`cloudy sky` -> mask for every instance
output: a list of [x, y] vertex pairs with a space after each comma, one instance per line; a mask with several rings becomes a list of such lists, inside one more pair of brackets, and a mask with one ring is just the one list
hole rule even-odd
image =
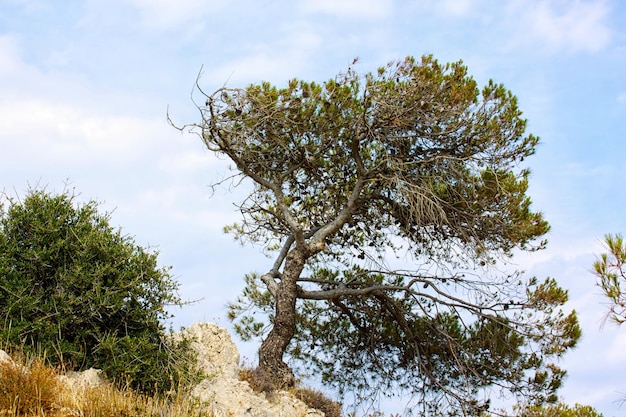
[[[221, 188], [213, 195], [208, 185], [228, 172], [228, 164], [211, 155], [196, 136], [183, 134], [168, 125], [167, 114], [180, 125], [199, 121], [192, 99], [193, 85], [202, 67], [200, 83], [207, 92], [226, 84], [233, 87], [266, 80], [279, 84], [292, 77], [321, 81], [329, 79], [359, 57], [361, 71], [371, 71], [393, 59], [432, 53], [441, 61], [463, 60], [481, 85], [491, 78], [506, 85], [518, 97], [530, 131], [543, 139], [536, 155], [528, 162], [533, 172], [530, 192], [536, 209], [544, 212], [551, 225], [549, 249], [518, 261], [530, 274], [553, 276], [571, 292], [571, 308], [578, 310], [585, 333], [579, 347], [563, 361], [570, 374], [562, 393], [564, 402], [590, 404], [609, 416], [626, 414], [617, 401], [626, 394], [626, 329], [608, 324], [601, 329], [605, 306], [590, 270], [605, 232], [625, 232], [623, 169], [626, 149], [626, 4], [620, 0], [308, 0], [297, 1], [231, 0], [0, 0], [0, 189], [10, 195], [23, 195], [29, 187], [46, 186], [49, 191], [76, 190], [84, 200], [97, 199], [113, 216], [112, 221], [142, 245], [158, 247], [162, 265], [172, 265], [184, 298], [201, 301], [176, 313], [175, 327], [208, 320], [227, 326], [225, 304], [241, 291], [244, 272], [267, 270], [272, 261], [259, 254], [258, 248], [242, 247], [221, 232], [224, 225], [238, 218], [233, 206], [242, 193]], [[254, 357], [254, 346], [239, 344], [243, 355]]]

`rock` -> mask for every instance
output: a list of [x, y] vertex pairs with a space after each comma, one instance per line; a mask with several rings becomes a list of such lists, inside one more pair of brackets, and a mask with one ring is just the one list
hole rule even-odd
[[19, 370], [24, 373], [28, 373], [28, 369], [24, 366], [20, 364], [15, 362], [4, 350], [0, 350], [0, 365]]
[[200, 400], [209, 404], [216, 417], [324, 417], [324, 413], [310, 408], [303, 402], [291, 396], [288, 392], [282, 391], [274, 394], [270, 400], [262, 394], [254, 392], [247, 382], [231, 379], [221, 379], [213, 380], [205, 379], [193, 390], [192, 395]]
[[[325, 417], [324, 413], [318, 410], [312, 409], [289, 393], [285, 391], [276, 392], [267, 398], [265, 394], [254, 392], [248, 383], [238, 379], [240, 355], [227, 330], [212, 323], [197, 323], [173, 337], [178, 338], [184, 336], [191, 339], [190, 346], [197, 354], [198, 366], [207, 377], [192, 389], [192, 395], [209, 406], [215, 417]], [[74, 372], [58, 376], [62, 383], [73, 395], [78, 396], [91, 388], [107, 384], [102, 371], [92, 368], [82, 372]], [[15, 364], [6, 352], [0, 350], [0, 364]], [[73, 411], [68, 409], [67, 415], [73, 415]]]
[[198, 364], [208, 377], [192, 390], [192, 395], [204, 402], [210, 404], [215, 417], [324, 417], [324, 413], [318, 410], [311, 409], [303, 402], [284, 391], [277, 392], [269, 400], [264, 394], [254, 392], [248, 383], [238, 379], [239, 367], [239, 353], [229, 334], [226, 329], [211, 323], [198, 323], [185, 330], [182, 334], [194, 339], [190, 346], [198, 353]]
[[102, 371], [94, 368], [91, 368], [81, 372], [71, 372], [65, 375], [60, 375], [59, 378], [65, 385], [73, 391], [76, 392], [100, 386], [106, 384], [106, 380], [102, 374]]
[[10, 356], [3, 350], [0, 350], [0, 364], [5, 363], [13, 366], [14, 362]]
[[239, 364], [240, 356], [237, 348], [226, 329], [212, 323], [195, 323], [181, 333], [192, 340], [190, 347], [197, 353], [197, 357], [198, 367], [208, 376], [222, 377], [230, 379], [237, 378], [239, 370]]
[[[86, 389], [102, 385], [106, 383], [101, 370], [91, 368], [82, 372], [71, 372], [65, 375], [59, 375], [58, 377], [61, 381], [63, 383], [75, 390], [80, 389]], [[13, 360], [4, 350], [0, 350], [0, 364], [7, 364], [11, 366], [17, 366]], [[20, 366], [25, 372], [29, 372], [28, 369], [20, 365]]]

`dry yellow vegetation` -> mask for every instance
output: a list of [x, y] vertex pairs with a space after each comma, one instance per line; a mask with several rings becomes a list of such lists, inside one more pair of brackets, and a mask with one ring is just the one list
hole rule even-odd
[[159, 416], [180, 417], [214, 417], [212, 412], [190, 396], [182, 392], [168, 396], [146, 396], [129, 389], [120, 389], [109, 383], [94, 387], [72, 388], [58, 377], [63, 373], [45, 365], [45, 361], [39, 358], [28, 358], [21, 355], [13, 355], [14, 362], [0, 361], [0, 416], [5, 417], [153, 417]]

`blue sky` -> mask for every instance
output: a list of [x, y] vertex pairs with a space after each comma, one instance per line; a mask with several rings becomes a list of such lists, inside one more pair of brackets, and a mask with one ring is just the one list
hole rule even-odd
[[[480, 85], [492, 78], [514, 91], [528, 120], [528, 130], [542, 139], [536, 155], [527, 162], [532, 170], [530, 193], [536, 209], [543, 212], [552, 225], [547, 250], [515, 261], [530, 274], [554, 276], [571, 294], [570, 307], [578, 310], [584, 333], [580, 346], [562, 362], [570, 375], [561, 394], [565, 402], [590, 404], [608, 416], [625, 414], [617, 401], [626, 394], [626, 330], [609, 324], [600, 329], [606, 308], [590, 270], [605, 232], [626, 232], [622, 178], [626, 147], [626, 4], [620, 0], [306, 0], [298, 1], [160, 0], [0, 0], [0, 189], [11, 195], [23, 195], [29, 186], [44, 185], [52, 192], [74, 187], [84, 200], [97, 199], [113, 216], [113, 222], [143, 245], [158, 246], [162, 265], [172, 265], [184, 298], [202, 300], [176, 313], [175, 327], [208, 320], [227, 326], [225, 305], [241, 291], [245, 272], [267, 270], [272, 261], [262, 256], [257, 248], [242, 247], [220, 231], [224, 225], [239, 218], [232, 204], [241, 198], [241, 192], [222, 189], [213, 195], [208, 185], [228, 171], [228, 163], [212, 156], [195, 136], [178, 132], [167, 124], [167, 111], [177, 124], [198, 122], [199, 116], [190, 97], [199, 68], [204, 67], [200, 83], [207, 92], [226, 84], [234, 87], [264, 80], [279, 84], [293, 77], [322, 81], [345, 69], [358, 55], [360, 71], [371, 71], [393, 59], [432, 53], [441, 61], [463, 60]], [[254, 346], [238, 343], [243, 356], [254, 357]]]

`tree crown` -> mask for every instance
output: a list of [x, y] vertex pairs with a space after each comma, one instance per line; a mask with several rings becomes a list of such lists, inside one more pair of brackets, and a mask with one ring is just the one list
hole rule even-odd
[[266, 82], [244, 88], [221, 88], [207, 96], [199, 129], [206, 147], [233, 160], [239, 175], [252, 181], [253, 189], [240, 205], [243, 221], [225, 228], [240, 240], [262, 244], [277, 253], [272, 268], [264, 275], [248, 274], [243, 295], [231, 308], [231, 318], [237, 319], [236, 328], [246, 338], [263, 335], [267, 327], [247, 311], [248, 306], [266, 313], [272, 328], [260, 350], [260, 357], [271, 340], [274, 349], [289, 339], [288, 354], [318, 368], [323, 380], [341, 389], [367, 390], [373, 387], [392, 393], [394, 387], [419, 396], [430, 412], [447, 408], [479, 413], [488, 402], [476, 399], [483, 391], [497, 386], [539, 402], [553, 399], [565, 373], [549, 361], [574, 346], [581, 332], [574, 312], [566, 316], [560, 309], [568, 295], [552, 280], [522, 279], [520, 272], [502, 273], [496, 266], [518, 250], [541, 250], [549, 226], [540, 213], [531, 210], [531, 199], [527, 196], [529, 171], [520, 165], [534, 152], [539, 138], [525, 132], [526, 125], [514, 94], [492, 80], [480, 90], [461, 62], [442, 65], [429, 55], [419, 60], [410, 57], [361, 76], [352, 68], [321, 84], [293, 79], [280, 89]]

